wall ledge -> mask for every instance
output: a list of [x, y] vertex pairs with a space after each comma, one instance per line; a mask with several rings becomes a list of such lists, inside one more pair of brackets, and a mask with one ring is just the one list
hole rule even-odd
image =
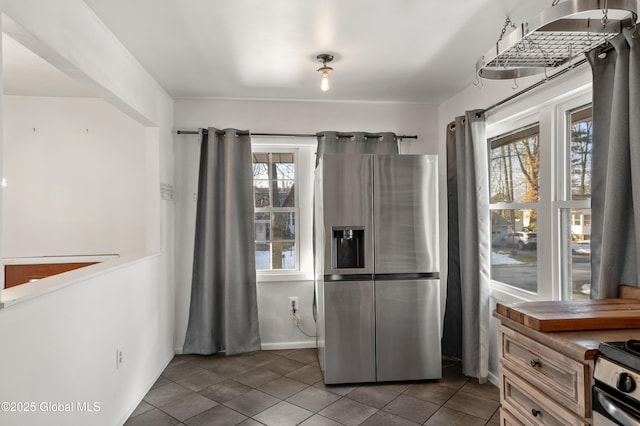
[[131, 255], [109, 260], [89, 266], [49, 277], [40, 280], [6, 289], [0, 290], [0, 310], [4, 309], [65, 288], [85, 282], [97, 276], [103, 275], [114, 271], [120, 269], [155, 258], [160, 256], [160, 253], [149, 253], [142, 255]]

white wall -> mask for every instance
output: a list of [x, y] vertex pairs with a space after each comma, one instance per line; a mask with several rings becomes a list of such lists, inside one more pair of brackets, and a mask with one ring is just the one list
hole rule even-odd
[[[350, 131], [391, 131], [399, 134], [418, 135], [420, 139], [401, 143], [401, 152], [433, 154], [438, 152], [437, 137], [437, 107], [433, 105], [417, 104], [326, 102], [212, 100], [176, 100], [175, 107], [174, 125], [176, 130], [194, 130], [204, 127], [233, 128], [246, 129], [261, 133], [314, 133], [325, 130]], [[194, 194], [197, 189], [197, 176], [199, 145], [197, 136], [177, 135], [175, 139], [176, 171], [176, 314], [175, 343], [177, 351], [181, 350], [184, 339], [188, 317], [195, 222], [195, 207]], [[313, 280], [296, 280], [294, 281], [259, 282], [257, 288], [261, 338], [264, 348], [315, 347], [315, 339], [306, 336], [297, 330], [287, 309], [288, 296], [298, 296], [303, 330], [315, 335], [315, 325], [311, 310], [313, 295]], [[441, 247], [446, 254], [446, 242], [442, 242]]]
[[[157, 284], [159, 280], [159, 256], [155, 255], [134, 262], [130, 259], [122, 259], [104, 264], [87, 267], [96, 274], [82, 278], [80, 270], [49, 279], [56, 282], [73, 282], [70, 286], [60, 289], [45, 296], [26, 301], [0, 310], [0, 321], [2, 381], [0, 385], [0, 401], [37, 402], [35, 412], [1, 412], [0, 416], [2, 425], [97, 425], [111, 426], [123, 423], [173, 355], [165, 330], [166, 322], [157, 306]], [[99, 402], [100, 412], [78, 412], [63, 413], [47, 412], [46, 403]], [[123, 349], [123, 364], [116, 370], [116, 348]], [[150, 303], [139, 303], [146, 299]]]
[[[38, 0], [0, 0], [3, 30], [32, 50], [69, 74], [91, 85], [109, 102], [146, 127], [142, 136], [145, 149], [146, 250], [159, 251], [159, 255], [136, 262], [125, 258], [115, 271], [104, 271], [114, 263], [107, 262], [39, 281], [37, 288], [46, 288], [41, 294], [32, 294], [21, 303], [11, 304], [13, 289], [0, 291], [0, 301], [9, 303], [0, 309], [0, 324], [2, 338], [0, 394], [3, 400], [46, 401], [54, 402], [65, 399], [69, 402], [91, 400], [101, 403], [101, 410], [88, 416], [39, 413], [32, 418], [2, 415], [2, 424], [31, 425], [43, 424], [62, 425], [106, 425], [123, 424], [164, 368], [173, 353], [174, 294], [173, 289], [173, 140], [172, 136], [173, 104], [171, 99], [148, 74], [82, 0], [62, 0], [54, 2], [42, 2]], [[114, 371], [115, 345], [125, 347], [125, 370]], [[164, 197], [160, 196], [160, 182], [165, 188]], [[64, 288], [58, 288], [61, 279]]]
[[2, 236], [4, 258], [21, 257], [107, 254], [125, 255], [144, 252], [146, 248], [146, 157], [145, 130], [143, 126], [102, 99], [80, 98], [56, 98], [5, 96], [3, 100], [4, 174], [8, 184], [4, 191]]

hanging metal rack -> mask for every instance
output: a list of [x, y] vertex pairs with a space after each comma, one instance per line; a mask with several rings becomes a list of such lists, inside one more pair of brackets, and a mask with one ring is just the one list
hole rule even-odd
[[[507, 18], [501, 34], [494, 47], [489, 50], [476, 63], [476, 72], [479, 77], [487, 79], [512, 79], [544, 73], [548, 70], [566, 65], [570, 66], [573, 59], [587, 51], [607, 44], [612, 38], [621, 33], [623, 28], [635, 28], [638, 15], [638, 0], [569, 0], [560, 3], [554, 0], [553, 5], [529, 21], [516, 25]], [[593, 17], [594, 12], [602, 12], [601, 17]], [[624, 15], [614, 19], [610, 15]], [[507, 33], [508, 26], [513, 29]]]

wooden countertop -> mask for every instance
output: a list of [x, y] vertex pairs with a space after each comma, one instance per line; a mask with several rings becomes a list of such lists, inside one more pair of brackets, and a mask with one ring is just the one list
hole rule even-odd
[[580, 330], [631, 329], [640, 328], [640, 299], [624, 298], [615, 298], [613, 299], [565, 301], [544, 301], [520, 303], [511, 305], [497, 304], [496, 311], [503, 316], [539, 331], [576, 331]]

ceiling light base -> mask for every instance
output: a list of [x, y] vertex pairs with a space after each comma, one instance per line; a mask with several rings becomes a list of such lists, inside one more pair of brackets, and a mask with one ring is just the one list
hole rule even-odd
[[333, 61], [334, 57], [333, 55], [329, 54], [318, 54], [317, 56], [317, 60], [322, 63], [325, 64]]

